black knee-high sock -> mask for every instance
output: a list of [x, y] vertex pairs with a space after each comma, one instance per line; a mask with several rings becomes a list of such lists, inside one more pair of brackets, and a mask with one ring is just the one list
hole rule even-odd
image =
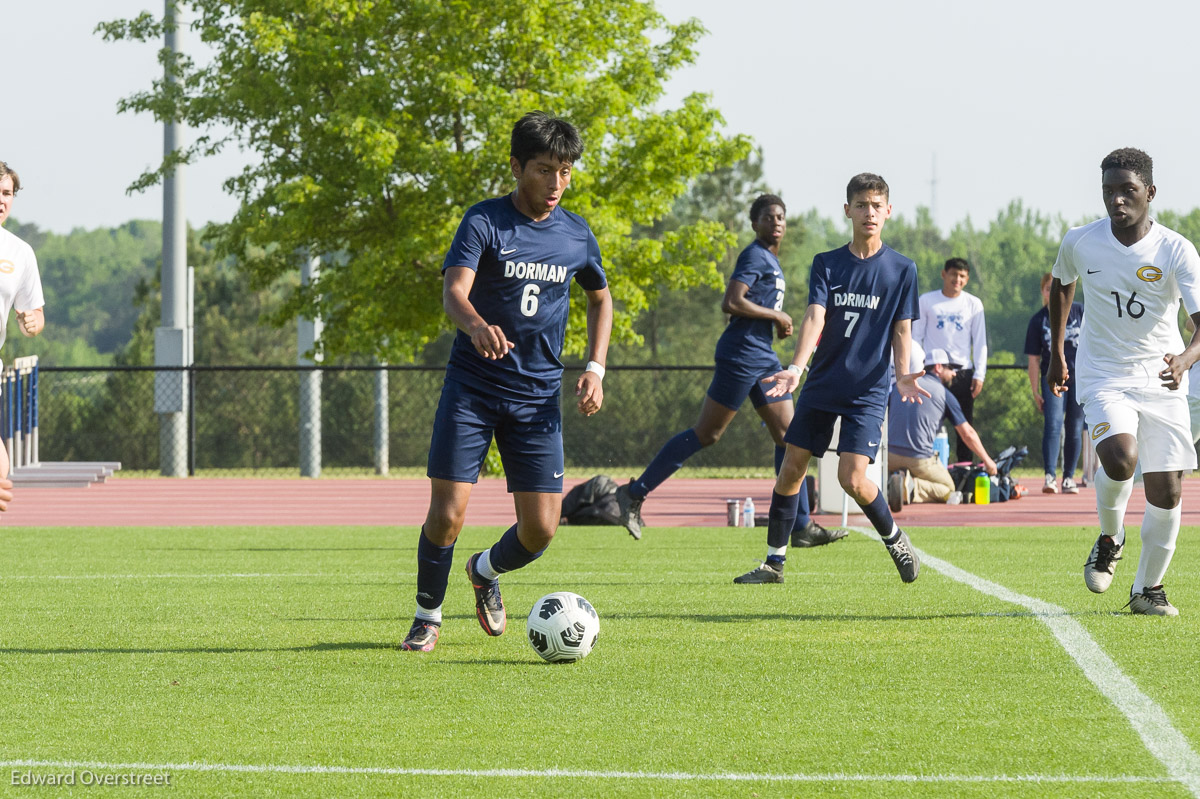
[[419, 607], [433, 611], [441, 606], [445, 597], [450, 570], [452, 565], [454, 544], [447, 546], [438, 546], [427, 538], [422, 527], [417, 554], [418, 563], [417, 584], [418, 589], [416, 599]]
[[[811, 509], [806, 484], [802, 481], [799, 494], [798, 509], [793, 529], [798, 530], [805, 530], [811, 521]], [[775, 473], [778, 476], [786, 451], [786, 447], [776, 445], [774, 459]]]
[[529, 552], [520, 541], [517, 534], [517, 525], [513, 525], [505, 532], [497, 543], [490, 549], [489, 554], [490, 565], [494, 571], [501, 574], [522, 568], [541, 556], [543, 550], [535, 553]]
[[886, 545], [894, 544], [899, 537], [900, 532], [888, 507], [882, 491], [878, 491], [874, 500], [867, 504], [858, 504]]
[[772, 548], [782, 548], [787, 546], [791, 532], [795, 524], [799, 501], [799, 495], [782, 495], [773, 491], [768, 518], [768, 533], [767, 538], [768, 546]]

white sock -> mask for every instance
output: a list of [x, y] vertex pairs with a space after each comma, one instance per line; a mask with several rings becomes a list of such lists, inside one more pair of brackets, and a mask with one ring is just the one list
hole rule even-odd
[[1142, 550], [1139, 559], [1138, 571], [1133, 584], [1133, 593], [1142, 593], [1146, 588], [1161, 585], [1174, 552], [1181, 521], [1181, 504], [1171, 509], [1162, 509], [1147, 503], [1141, 529]]
[[441, 625], [442, 621], [442, 606], [440, 605], [434, 609], [427, 609], [418, 605], [416, 610], [415, 617], [420, 620]]
[[476, 560], [475, 565], [475, 569], [484, 580], [492, 581], [498, 579], [499, 575], [492, 567], [490, 561], [490, 548], [482, 551]]
[[1117, 481], [1109, 477], [1101, 465], [1096, 471], [1094, 484], [1101, 534], [1111, 536], [1118, 546], [1123, 545], [1125, 536], [1123, 521], [1127, 506], [1133, 487], [1133, 480]]
[[787, 547], [786, 545], [781, 547], [774, 547], [768, 546], [768, 557], [773, 556], [778, 556], [782, 558], [786, 558]]

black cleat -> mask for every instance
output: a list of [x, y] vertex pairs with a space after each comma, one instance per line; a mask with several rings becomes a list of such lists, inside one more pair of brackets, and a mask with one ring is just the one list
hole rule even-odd
[[506, 630], [506, 614], [497, 580], [486, 581], [475, 571], [475, 563], [481, 553], [476, 553], [468, 559], [466, 570], [475, 594], [477, 618], [484, 631], [490, 636], [499, 636]]
[[621, 523], [635, 540], [640, 540], [643, 521], [641, 515], [641, 508], [645, 498], [634, 497], [629, 490], [629, 483], [618, 487], [616, 495]]
[[440, 632], [440, 625], [435, 623], [420, 619], [415, 619], [407, 636], [401, 645], [402, 650], [428, 652], [434, 649], [438, 640]]
[[825, 545], [843, 539], [848, 535], [848, 531], [841, 529], [828, 530], [811, 518], [808, 525], [801, 529], [792, 531], [790, 541], [791, 547], [807, 548]]
[[738, 584], [784, 583], [783, 564], [776, 565], [768, 562], [762, 562], [760, 566], [744, 574], [734, 578], [733, 583]]
[[920, 561], [906, 534], [901, 530], [899, 538], [894, 544], [885, 545], [904, 583], [911, 583], [917, 579], [920, 567]]

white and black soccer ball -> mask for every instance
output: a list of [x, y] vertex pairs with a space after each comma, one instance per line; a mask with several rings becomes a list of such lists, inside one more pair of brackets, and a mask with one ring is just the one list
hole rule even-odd
[[550, 662], [572, 662], [582, 659], [592, 650], [597, 640], [599, 631], [599, 617], [592, 605], [583, 597], [570, 592], [556, 592], [544, 596], [535, 602], [527, 620], [527, 636], [533, 649], [544, 659]]

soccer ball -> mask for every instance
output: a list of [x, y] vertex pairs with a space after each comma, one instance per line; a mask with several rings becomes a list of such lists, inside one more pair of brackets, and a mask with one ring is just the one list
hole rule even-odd
[[599, 631], [599, 617], [592, 605], [585, 598], [570, 592], [556, 592], [544, 596], [535, 602], [527, 620], [527, 635], [533, 649], [545, 660], [551, 662], [572, 662], [584, 658], [595, 645]]

